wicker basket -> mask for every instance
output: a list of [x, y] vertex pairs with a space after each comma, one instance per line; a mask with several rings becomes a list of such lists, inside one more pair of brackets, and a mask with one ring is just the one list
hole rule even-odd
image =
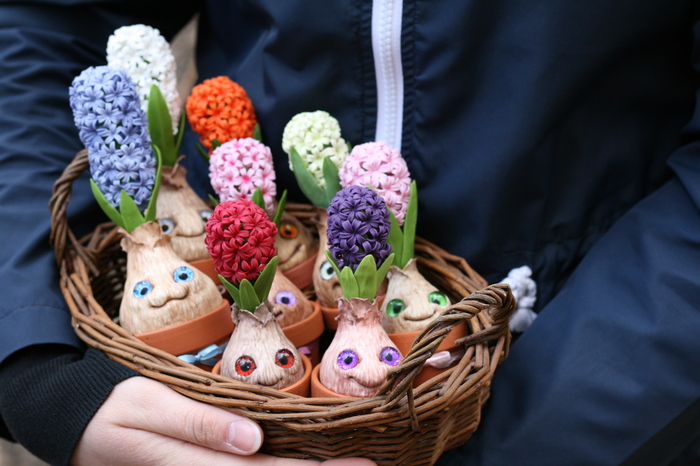
[[[101, 224], [85, 238], [77, 239], [68, 226], [66, 212], [73, 182], [89, 167], [84, 151], [79, 153], [55, 184], [51, 201], [52, 225], [51, 240], [60, 270], [60, 285], [71, 312], [76, 333], [86, 343], [103, 351], [112, 359], [166, 385], [188, 397], [246, 416], [259, 422], [265, 433], [263, 452], [284, 457], [319, 459], [358, 456], [369, 458], [381, 465], [432, 465], [443, 452], [466, 442], [478, 426], [482, 407], [488, 398], [490, 383], [497, 366], [507, 355], [510, 343], [508, 322], [515, 305], [509, 286], [503, 284], [489, 285], [462, 258], [452, 255], [419, 237], [416, 242], [416, 256], [422, 273], [456, 302], [421, 334], [401, 363], [390, 371], [389, 379], [376, 396], [364, 399], [306, 398], [259, 386], [250, 385], [208, 372], [143, 343], [113, 321], [121, 298], [126, 262], [115, 226], [110, 223]], [[460, 341], [467, 351], [459, 363], [416, 388], [412, 388], [412, 380], [452, 327], [467, 321], [471, 334]], [[289, 208], [298, 218], [310, 220], [314, 211], [311, 206], [290, 203]]]

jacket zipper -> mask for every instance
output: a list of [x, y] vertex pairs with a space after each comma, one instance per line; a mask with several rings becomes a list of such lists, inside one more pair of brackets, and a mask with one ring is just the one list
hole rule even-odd
[[377, 124], [375, 141], [384, 141], [395, 148], [401, 150], [403, 110], [403, 77], [401, 53], [402, 0], [374, 0], [372, 11], [372, 42], [377, 88]]

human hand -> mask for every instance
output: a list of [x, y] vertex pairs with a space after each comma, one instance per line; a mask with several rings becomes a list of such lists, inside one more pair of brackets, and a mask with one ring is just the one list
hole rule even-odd
[[[87, 426], [75, 450], [71, 463], [77, 465], [185, 465], [189, 466], [214, 464], [223, 465], [290, 466], [315, 464], [304, 460], [286, 459], [259, 454], [255, 454], [262, 444], [263, 433], [260, 427], [253, 421], [216, 407], [195, 401], [177, 393], [159, 382], [143, 377], [133, 377], [118, 384]], [[333, 459], [322, 464], [329, 466], [367, 466], [375, 463], [365, 459]]]

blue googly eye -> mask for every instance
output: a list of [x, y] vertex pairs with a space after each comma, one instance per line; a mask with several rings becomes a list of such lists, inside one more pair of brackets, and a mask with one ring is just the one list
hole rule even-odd
[[335, 271], [329, 261], [324, 261], [321, 265], [319, 269], [319, 273], [322, 279], [327, 281], [328, 280], [329, 280], [335, 276]]
[[135, 297], [140, 299], [144, 297], [153, 289], [153, 285], [147, 281], [141, 281], [136, 284], [133, 291]]
[[189, 282], [194, 278], [194, 274], [193, 270], [189, 267], [185, 266], [181, 266], [175, 270], [174, 274], [174, 278], [175, 282], [180, 283]]
[[158, 221], [164, 234], [171, 234], [175, 227], [175, 225], [174, 221], [169, 218], [162, 218], [164, 219], [159, 219]]
[[359, 362], [359, 357], [354, 351], [350, 350], [344, 350], [338, 355], [337, 362], [338, 365], [341, 369], [346, 370], [354, 368]]
[[291, 291], [283, 290], [277, 293], [275, 297], [275, 302], [281, 304], [285, 305], [292, 306], [296, 304], [296, 297]]
[[391, 366], [395, 366], [399, 364], [401, 357], [400, 353], [396, 348], [392, 347], [384, 347], [380, 352], [380, 357], [381, 361]]

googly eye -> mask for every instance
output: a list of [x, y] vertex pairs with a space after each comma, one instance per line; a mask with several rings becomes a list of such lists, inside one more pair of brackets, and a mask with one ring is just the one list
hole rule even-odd
[[391, 366], [395, 366], [399, 364], [401, 357], [400, 353], [396, 348], [392, 347], [384, 347], [380, 352], [380, 357], [381, 361]]
[[321, 278], [324, 280], [329, 280], [335, 276], [336, 274], [334, 269], [330, 263], [330, 262], [326, 260], [321, 265], [319, 269], [319, 273]]
[[175, 227], [175, 224], [173, 220], [169, 218], [162, 218], [164, 219], [159, 219], [158, 221], [164, 234], [168, 234], [172, 233]]
[[194, 277], [194, 271], [189, 267], [185, 266], [181, 266], [176, 269], [174, 273], [174, 279], [176, 283], [182, 283], [191, 281]]
[[288, 222], [280, 223], [279, 232], [282, 237], [288, 239], [292, 239], [297, 237], [299, 233], [299, 229], [295, 224]]
[[392, 317], [396, 317], [404, 310], [406, 306], [404, 301], [400, 299], [392, 299], [387, 305], [386, 311], [388, 316]]
[[210, 218], [212, 214], [212, 211], [210, 210], [201, 210], [200, 212], [200, 216], [203, 222], [206, 223]]
[[133, 291], [135, 297], [140, 299], [144, 297], [153, 289], [153, 285], [147, 281], [141, 281], [136, 284]]
[[445, 294], [441, 292], [437, 291], [435, 291], [430, 293], [428, 298], [431, 303], [437, 304], [441, 306], [444, 306], [448, 304], [448, 300]]
[[276, 294], [275, 298], [275, 302], [281, 304], [285, 305], [292, 306], [296, 304], [296, 297], [291, 291], [285, 290], [281, 290]]
[[248, 376], [254, 372], [257, 367], [254, 359], [248, 356], [242, 356], [237, 359], [235, 366], [235, 370], [239, 375], [244, 376]]
[[346, 370], [354, 368], [359, 362], [359, 358], [357, 354], [352, 350], [344, 350], [337, 356], [337, 364], [341, 369]]
[[286, 369], [287, 368], [291, 368], [295, 362], [295, 358], [293, 354], [290, 350], [286, 349], [282, 349], [277, 352], [275, 358], [276, 356], [276, 364], [281, 367]]

